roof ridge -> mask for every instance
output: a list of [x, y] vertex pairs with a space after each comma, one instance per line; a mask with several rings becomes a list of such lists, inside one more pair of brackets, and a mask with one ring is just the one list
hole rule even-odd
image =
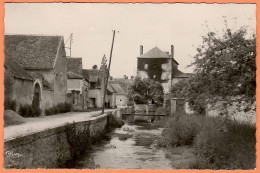
[[63, 37], [63, 35], [53, 35], [39, 34], [17, 34], [5, 33], [4, 36], [44, 36], [48, 37], [52, 36], [52, 37], [56, 36], [54, 37]]

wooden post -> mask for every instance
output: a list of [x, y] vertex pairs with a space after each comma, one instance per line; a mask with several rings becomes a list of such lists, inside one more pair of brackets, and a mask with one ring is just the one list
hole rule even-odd
[[108, 80], [110, 69], [111, 62], [113, 49], [115, 34], [115, 30], [113, 30], [113, 36], [111, 49], [110, 54], [109, 64], [107, 74], [108, 75], [104, 77], [106, 77], [105, 80], [104, 93], [103, 98], [102, 113], [103, 115], [104, 113], [105, 99], [107, 87]]

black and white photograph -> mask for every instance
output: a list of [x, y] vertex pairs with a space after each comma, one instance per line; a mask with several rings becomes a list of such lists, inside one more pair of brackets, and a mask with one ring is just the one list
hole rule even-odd
[[223, 4], [213, 3], [209, 4], [205, 3], [4, 3], [4, 60], [4, 81], [4, 169], [11, 169], [139, 169], [176, 170], [181, 169], [204, 170], [256, 170], [256, 4], [227, 3]]

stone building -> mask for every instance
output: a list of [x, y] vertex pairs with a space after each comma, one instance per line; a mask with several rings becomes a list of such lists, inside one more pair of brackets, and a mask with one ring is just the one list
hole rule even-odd
[[119, 83], [115, 82], [110, 82], [111, 87], [114, 89], [116, 97], [116, 101], [115, 102], [116, 106], [127, 106], [128, 102], [128, 100], [127, 93]]
[[[34, 80], [32, 76], [27, 72], [17, 63], [11, 59], [6, 57], [5, 61], [4, 68], [4, 84], [5, 88], [4, 92], [5, 98], [4, 97], [5, 104], [10, 103], [13, 101], [17, 102], [16, 103], [16, 111], [18, 111], [20, 106], [20, 105], [31, 104], [32, 104], [33, 94], [33, 90], [34, 92], [33, 86]], [[37, 90], [35, 93], [38, 92]]]
[[86, 81], [84, 79], [82, 75], [82, 58], [68, 57], [67, 58], [67, 102], [72, 104], [73, 105], [75, 109], [79, 109], [83, 110], [87, 108], [87, 88], [85, 84]]
[[89, 88], [88, 91], [88, 107], [97, 108], [98, 108], [102, 107], [103, 97], [103, 90], [104, 86], [103, 77], [103, 71], [98, 69], [83, 69], [82, 72], [83, 77], [88, 83]]
[[171, 45], [171, 52], [164, 52], [157, 47], [155, 47], [144, 54], [143, 53], [143, 46], [140, 46], [140, 55], [137, 59], [137, 76], [141, 78], [141, 79], [148, 78], [153, 79], [161, 83], [164, 89], [165, 94], [169, 92], [171, 86], [177, 81], [183, 79], [189, 78], [189, 74], [186, 74], [178, 70], [178, 63], [174, 58], [174, 47], [175, 46]]
[[5, 39], [4, 44], [5, 48], [4, 51], [6, 60], [9, 59], [16, 62], [28, 73], [33, 77], [33, 85], [31, 90], [34, 94], [32, 98], [37, 95], [40, 109], [44, 111], [44, 110], [56, 105], [59, 103], [63, 103], [66, 101], [67, 79], [67, 66], [66, 55], [63, 36], [54, 36], [32, 35], [5, 35]]

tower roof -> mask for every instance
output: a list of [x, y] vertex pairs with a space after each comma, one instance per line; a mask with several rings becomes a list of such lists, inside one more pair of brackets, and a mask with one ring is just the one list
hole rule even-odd
[[144, 54], [138, 57], [139, 58], [171, 58], [170, 55], [167, 54], [161, 50], [157, 47], [155, 47], [153, 48]]

